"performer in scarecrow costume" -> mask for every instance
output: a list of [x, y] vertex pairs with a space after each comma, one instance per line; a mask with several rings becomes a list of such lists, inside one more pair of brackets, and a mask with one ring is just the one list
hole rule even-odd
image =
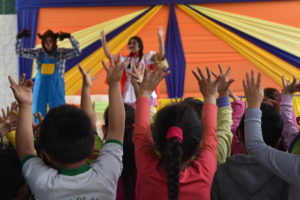
[[[25, 29], [17, 35], [16, 50], [17, 55], [21, 57], [26, 58], [36, 59], [37, 67], [37, 72], [35, 78], [35, 84], [33, 90], [33, 113], [41, 112], [42, 116], [45, 116], [47, 112], [47, 105], [52, 108], [65, 104], [65, 85], [63, 77], [65, 70], [65, 66], [66, 60], [70, 59], [79, 55], [81, 51], [80, 50], [79, 43], [68, 33], [61, 32], [59, 33], [55, 33], [51, 30], [47, 30], [43, 35], [39, 34], [38, 33], [38, 37], [42, 40], [42, 48], [30, 49], [26, 49], [22, 47], [22, 43], [21, 38], [30, 36], [30, 31]], [[57, 48], [57, 39], [64, 40], [65, 38], [69, 38], [73, 48], [72, 49], [66, 48]]]

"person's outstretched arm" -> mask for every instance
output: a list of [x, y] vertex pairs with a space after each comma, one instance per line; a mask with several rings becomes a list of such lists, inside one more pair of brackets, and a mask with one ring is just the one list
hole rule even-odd
[[107, 79], [109, 86], [109, 100], [108, 123], [108, 128], [107, 141], [110, 140], [115, 140], [120, 142], [123, 143], [124, 134], [125, 126], [125, 114], [124, 105], [121, 92], [120, 83], [121, 77], [124, 69], [125, 63], [120, 63], [120, 59], [115, 63], [111, 56], [110, 59], [110, 67], [108, 67], [103, 61], [102, 63], [107, 73]]
[[[221, 65], [218, 65], [220, 73], [219, 75], [219, 80], [218, 89], [219, 97], [217, 100], [218, 109], [217, 118], [217, 127], [218, 147], [217, 156], [218, 164], [225, 162], [227, 157], [231, 156], [231, 149], [232, 135], [231, 131], [232, 119], [232, 110], [230, 104], [229, 93], [229, 89], [230, 85], [234, 82], [234, 79], [229, 79], [230, 71], [231, 73], [231, 68], [229, 67], [226, 72], [225, 74]], [[218, 77], [215, 73], [213, 73], [216, 79]]]
[[259, 73], [257, 80], [255, 80], [255, 76], [253, 71], [251, 71], [251, 78], [247, 72], [246, 76], [246, 80], [244, 80], [244, 89], [246, 98], [248, 103], [248, 107], [245, 114], [245, 137], [246, 149], [249, 154], [259, 163], [284, 180], [290, 184], [295, 184], [299, 179], [299, 175], [300, 159], [298, 155], [296, 155], [280, 151], [269, 146], [265, 144], [262, 135], [261, 122], [261, 118], [262, 114], [260, 108], [264, 95], [263, 90], [261, 86], [261, 76]]
[[284, 77], [282, 77], [283, 86], [280, 107], [280, 114], [282, 115], [283, 121], [283, 135], [285, 139], [287, 146], [290, 147], [290, 146], [293, 141], [299, 134], [299, 130], [297, 126], [295, 124], [293, 120], [293, 106], [292, 102], [293, 98], [293, 94], [297, 91], [297, 82], [295, 78], [294, 79], [291, 84], [287, 81], [286, 81]]
[[79, 70], [81, 73], [83, 78], [82, 82], [81, 99], [81, 103], [80, 105], [82, 110], [83, 110], [87, 113], [90, 118], [93, 130], [94, 131], [96, 132], [96, 115], [93, 106], [90, 93], [90, 89], [92, 86], [92, 81], [97, 77], [90, 77], [91, 69], [87, 72], [85, 72], [83, 68], [79, 65]]
[[25, 74], [22, 74], [18, 84], [14, 82], [14, 81], [9, 75], [9, 81], [11, 86], [10, 86], [18, 103], [19, 107], [19, 111], [18, 118], [16, 133], [16, 148], [19, 159], [22, 160], [27, 156], [32, 155], [37, 155], [34, 148], [34, 144], [32, 124], [32, 92], [33, 82], [30, 80], [25, 81]]
[[109, 60], [111, 56], [115, 62], [118, 60], [117, 56], [111, 54], [111, 53], [108, 47], [105, 34], [104, 30], [101, 30], [100, 37], [100, 38], [104, 52], [105, 55]]

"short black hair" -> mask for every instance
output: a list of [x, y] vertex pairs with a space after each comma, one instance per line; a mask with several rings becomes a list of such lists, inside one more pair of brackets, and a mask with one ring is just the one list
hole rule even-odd
[[94, 133], [91, 125], [91, 121], [87, 114], [82, 110], [72, 105], [63, 105], [58, 107], [51, 109], [47, 115], [42, 123], [39, 136], [39, 142], [41, 149], [51, 156], [57, 161], [61, 163], [68, 164], [78, 162], [85, 159], [92, 153], [94, 145]]
[[[262, 103], [260, 108], [262, 112], [261, 123], [262, 132], [263, 138], [265, 143], [270, 146], [278, 149], [278, 143], [282, 135], [283, 123], [283, 121], [279, 112], [272, 106], [266, 103]], [[244, 126], [245, 114], [244, 114], [240, 122], [238, 129], [242, 138], [242, 139], [245, 144], [244, 130]]]
[[12, 148], [6, 148], [8, 149], [0, 150], [0, 181], [1, 195], [1, 199], [13, 199], [17, 197], [17, 193], [20, 188], [25, 182], [22, 175], [22, 167], [17, 155], [16, 151]]

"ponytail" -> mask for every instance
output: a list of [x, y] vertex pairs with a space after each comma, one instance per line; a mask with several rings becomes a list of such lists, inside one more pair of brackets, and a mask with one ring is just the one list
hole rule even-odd
[[164, 153], [163, 152], [164, 158], [163, 157], [162, 160], [163, 164], [164, 164], [167, 177], [168, 189], [168, 200], [178, 200], [180, 188], [179, 183], [180, 177], [180, 173], [182, 157], [183, 153], [179, 142], [177, 138], [171, 138], [167, 140]]

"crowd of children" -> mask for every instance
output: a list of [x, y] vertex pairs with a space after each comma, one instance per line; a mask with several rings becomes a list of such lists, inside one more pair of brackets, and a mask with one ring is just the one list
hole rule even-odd
[[[79, 65], [79, 70], [82, 75], [81, 108], [71, 105], [63, 105], [51, 108], [44, 118], [39, 114], [39, 124], [33, 123], [32, 106], [35, 100], [32, 94], [34, 82], [25, 79], [24, 73], [18, 82], [8, 77], [16, 102], [2, 112], [0, 119], [1, 150], [0, 155], [0, 177], [1, 199], [6, 200], [16, 199], [21, 200], [35, 199], [40, 200], [166, 200], [224, 200], [235, 199], [240, 200], [265, 199], [296, 200], [300, 195], [300, 182], [298, 168], [300, 163], [299, 150], [299, 130], [293, 109], [292, 99], [295, 92], [300, 92], [300, 82], [294, 78], [291, 82], [282, 77], [283, 88], [281, 93], [273, 88], [262, 89], [261, 74], [246, 73], [243, 83], [246, 102], [244, 102], [229, 89], [234, 80], [230, 76], [231, 67], [225, 71], [220, 64], [218, 74], [207, 67], [205, 72], [198, 67], [192, 72], [199, 85], [199, 90], [203, 97], [203, 101], [189, 97], [182, 101], [171, 103], [152, 115], [151, 110], [153, 103], [154, 92], [158, 85], [170, 72], [163, 66], [164, 52], [161, 47], [159, 53], [153, 53], [149, 59], [143, 61], [142, 42], [137, 38], [132, 38], [129, 42], [131, 52], [128, 59], [120, 56], [112, 56], [107, 49], [104, 32], [102, 38], [110, 64], [102, 63], [107, 75], [107, 82], [109, 86], [109, 105], [104, 114], [104, 122], [102, 129], [104, 137], [100, 139], [96, 130], [96, 115], [91, 99], [90, 90], [94, 78]], [[123, 102], [127, 97], [122, 94], [122, 76], [125, 71], [128, 78], [125, 87], [130, 87], [129, 105]], [[163, 31], [158, 31], [160, 46]], [[159, 60], [152, 68], [147, 65], [154, 63]]]

